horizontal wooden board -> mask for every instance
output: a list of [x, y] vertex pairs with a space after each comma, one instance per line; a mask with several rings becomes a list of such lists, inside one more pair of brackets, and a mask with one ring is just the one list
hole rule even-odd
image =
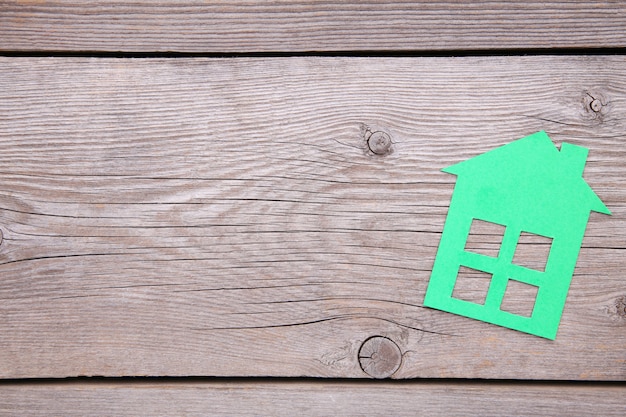
[[391, 2], [369, 1], [302, 1], [256, 2], [248, 0], [228, 1], [138, 1], [128, 2], [107, 0], [93, 1], [60, 0], [46, 1], [0, 1], [0, 51], [41, 51], [210, 52], [216, 53], [235, 52], [369, 51], [374, 50], [415, 51], [497, 49], [626, 47], [626, 4], [619, 0], [599, 2], [517, 1], [464, 2], [460, 1], [413, 1]]
[[512, 384], [431, 382], [389, 383], [373, 382], [369, 383], [306, 381], [252, 382], [242, 381], [216, 382], [146, 383], [81, 383], [0, 385], [0, 415], [39, 416], [60, 415], [67, 416], [104, 415], [127, 416], [143, 415], [158, 416], [180, 415], [191, 416], [219, 415], [254, 416], [264, 415], [291, 416], [303, 413], [310, 416], [344, 416], [365, 415], [424, 416], [440, 415], [453, 416], [495, 416], [512, 415], [535, 416], [623, 416], [626, 411], [624, 403], [626, 388], [622, 386], [547, 384]]
[[[626, 256], [626, 58], [621, 56], [542, 57], [186, 59], [0, 58], [0, 282], [0, 377], [9, 378], [90, 375], [170, 375], [367, 377], [359, 361], [359, 348], [369, 337], [384, 336], [391, 355], [396, 344], [402, 359], [392, 378], [498, 378], [626, 380]], [[556, 341], [552, 341], [421, 307], [456, 177], [439, 169], [544, 128], [557, 144], [566, 141], [591, 148], [584, 176], [614, 215], [592, 213]], [[379, 156], [369, 150], [366, 139], [373, 132], [384, 132], [392, 142], [388, 153]]]

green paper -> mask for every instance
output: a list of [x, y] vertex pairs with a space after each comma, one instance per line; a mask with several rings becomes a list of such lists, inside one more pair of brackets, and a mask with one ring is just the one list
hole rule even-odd
[[[545, 132], [541, 131], [452, 166], [446, 168], [442, 171], [458, 176], [424, 302], [426, 306], [554, 340], [557, 330], [591, 210], [609, 215], [610, 212], [582, 177], [588, 149], [563, 142], [560, 152]], [[502, 243], [497, 256], [488, 256], [466, 251], [465, 246], [473, 219], [499, 224], [505, 227]], [[522, 231], [553, 239], [544, 270], [534, 270], [513, 263], [515, 249]], [[462, 266], [489, 273], [493, 276], [483, 305], [452, 297], [459, 270]], [[514, 314], [500, 309], [509, 279], [538, 287], [532, 314], [528, 317]]]

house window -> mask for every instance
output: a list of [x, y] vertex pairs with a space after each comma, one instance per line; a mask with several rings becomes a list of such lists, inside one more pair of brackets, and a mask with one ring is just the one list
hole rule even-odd
[[506, 228], [502, 225], [473, 218], [469, 235], [466, 241], [465, 249], [466, 251], [492, 257], [498, 257], [504, 234]]
[[459, 299], [482, 305], [485, 303], [486, 296], [489, 290], [492, 278], [492, 274], [477, 270], [472, 268], [461, 266], [458, 273], [453, 292], [453, 297]]
[[524, 232], [522, 232], [518, 240], [513, 261], [514, 264], [538, 271], [544, 271], [547, 264], [548, 256], [551, 248], [552, 242], [551, 238], [535, 234]]
[[531, 317], [533, 311], [538, 290], [538, 287], [533, 285], [527, 284], [510, 278], [507, 283], [506, 290], [502, 302], [500, 306], [500, 310], [521, 316], [527, 317]]
[[[496, 293], [489, 297], [492, 306], [503, 311], [525, 317], [531, 317], [537, 296], [538, 286], [523, 282], [540, 278], [545, 271], [552, 242], [551, 238], [526, 232], [519, 232], [499, 224], [473, 218], [464, 249], [467, 254], [466, 261], [461, 263], [451, 297], [481, 305], [485, 305], [490, 288], [496, 288]], [[519, 266], [532, 270], [531, 278], [516, 277], [520, 272]], [[492, 286], [492, 280], [498, 281], [498, 285]]]

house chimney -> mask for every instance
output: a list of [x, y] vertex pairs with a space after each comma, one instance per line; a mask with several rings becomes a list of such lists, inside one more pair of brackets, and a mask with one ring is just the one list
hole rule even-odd
[[563, 142], [560, 151], [560, 158], [564, 167], [570, 175], [582, 176], [585, 166], [588, 153], [588, 149], [587, 148]]

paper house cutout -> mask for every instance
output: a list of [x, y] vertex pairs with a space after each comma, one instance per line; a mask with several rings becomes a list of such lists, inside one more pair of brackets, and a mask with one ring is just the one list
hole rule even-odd
[[[545, 132], [541, 131], [442, 170], [458, 176], [423, 305], [550, 339], [555, 339], [561, 316], [591, 210], [609, 215], [611, 213], [582, 177], [588, 149], [563, 142], [559, 152]], [[496, 256], [483, 255], [466, 250], [466, 243], [472, 223], [478, 220], [503, 226], [502, 242]], [[519, 240], [522, 235], [537, 235], [552, 241], [543, 270], [514, 264], [514, 257]], [[483, 304], [453, 297], [456, 280], [461, 268], [491, 275], [491, 280]], [[502, 303], [510, 281], [514, 284], [521, 283], [532, 287], [536, 296], [533, 307], [527, 316], [512, 313], [502, 309]]]

